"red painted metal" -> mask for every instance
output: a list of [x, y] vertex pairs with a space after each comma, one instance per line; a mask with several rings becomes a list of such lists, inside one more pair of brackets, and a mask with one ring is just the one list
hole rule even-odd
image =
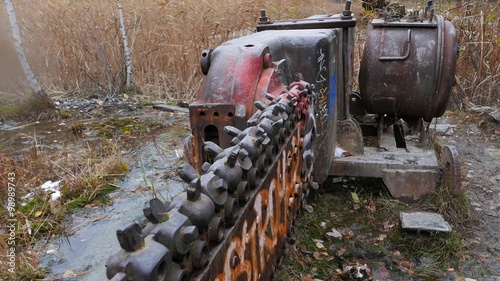
[[190, 106], [191, 125], [193, 136], [192, 140], [193, 154], [193, 166], [200, 171], [202, 163], [209, 160], [203, 150], [203, 141], [212, 141], [223, 147], [228, 147], [232, 138], [223, 132], [224, 126], [230, 125], [243, 130], [246, 126], [246, 120], [255, 112], [254, 101], [266, 101], [265, 94], [275, 97], [286, 89], [286, 80], [278, 65], [273, 64], [272, 58], [268, 47], [260, 44], [248, 44], [237, 48], [221, 45], [212, 55], [211, 66], [196, 95], [195, 100]]

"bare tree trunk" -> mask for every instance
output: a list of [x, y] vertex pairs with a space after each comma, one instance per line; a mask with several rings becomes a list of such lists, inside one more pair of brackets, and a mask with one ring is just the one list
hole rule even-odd
[[29, 85], [35, 94], [38, 99], [46, 105], [54, 106], [51, 101], [47, 96], [36, 79], [28, 63], [23, 47], [22, 43], [19, 29], [13, 5], [11, 0], [5, 0], [8, 15], [13, 38], [14, 44], [20, 63], [28, 81]]
[[121, 0], [117, 0], [118, 6], [120, 25], [121, 29], [124, 48], [125, 57], [126, 71], [126, 84], [127, 88], [131, 86], [132, 71], [131, 64], [131, 54], [130, 50], [128, 46], [128, 42], [127, 37], [125, 25], [123, 13], [123, 9], [121, 4]]

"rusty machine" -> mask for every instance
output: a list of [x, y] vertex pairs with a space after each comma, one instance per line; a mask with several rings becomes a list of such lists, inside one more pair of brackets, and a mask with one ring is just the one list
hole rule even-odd
[[[108, 279], [115, 280], [272, 280], [294, 225], [294, 219], [310, 188], [317, 188], [331, 175], [382, 177], [392, 195], [403, 200], [415, 200], [432, 191], [440, 179], [458, 188], [460, 182], [456, 151], [452, 146], [443, 148], [440, 167], [434, 151], [422, 145], [423, 137], [414, 141], [406, 136], [413, 131], [425, 135], [425, 123], [444, 113], [454, 80], [457, 51], [455, 27], [434, 12], [431, 2], [423, 11], [406, 11], [403, 6], [393, 5], [384, 9], [382, 18], [373, 20], [369, 28], [359, 73], [359, 93], [353, 91], [353, 56], [356, 19], [351, 11], [351, 1], [347, 0], [342, 14], [313, 16], [305, 19], [273, 22], [262, 10], [256, 33], [229, 41], [213, 50], [204, 50], [201, 55], [201, 67], [204, 77], [193, 103], [189, 107], [192, 135], [187, 141], [189, 163], [179, 168], [179, 175], [188, 185], [185, 191], [171, 201], [164, 202], [155, 198], [146, 203], [143, 212], [149, 223], [143, 228], [134, 222], [118, 230], [117, 236], [122, 249], [106, 262]], [[371, 135], [378, 141], [374, 147], [365, 146], [362, 139]], [[345, 150], [350, 157], [334, 157], [337, 146]], [[368, 116], [358, 123], [353, 115]]]

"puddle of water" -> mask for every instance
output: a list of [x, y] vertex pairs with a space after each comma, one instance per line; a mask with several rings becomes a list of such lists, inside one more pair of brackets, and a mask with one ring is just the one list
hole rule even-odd
[[160, 199], [168, 199], [180, 193], [186, 186], [175, 171], [180, 164], [176, 149], [181, 147], [182, 140], [191, 133], [187, 128], [187, 115], [181, 114], [170, 119], [172, 126], [164, 129], [164, 133], [145, 143], [131, 156], [127, 157], [130, 170], [121, 183], [120, 188], [109, 195], [113, 206], [79, 210], [73, 214], [70, 224], [75, 231], [70, 237], [60, 238], [44, 246], [44, 253], [40, 260], [39, 266], [48, 268], [51, 272], [49, 278], [58, 279], [68, 270], [78, 274], [83, 272], [83, 276], [65, 280], [107, 280], [105, 273], [105, 263], [108, 257], [117, 253], [120, 249], [116, 236], [117, 229], [135, 221], [141, 224], [146, 223], [142, 211], [145, 202], [154, 196], [148, 187], [153, 186]]
[[0, 143], [3, 148], [7, 148], [19, 154], [21, 154], [32, 149], [35, 145], [40, 148], [57, 149], [61, 149], [64, 144], [77, 142], [80, 138], [80, 137], [72, 133], [70, 129], [68, 129], [67, 124], [63, 122], [49, 122], [45, 123], [37, 122], [25, 124], [15, 123], [3, 124], [0, 128]]
[[[108, 257], [118, 252], [120, 248], [115, 234], [117, 229], [133, 221], [144, 222], [142, 211], [145, 202], [153, 196], [149, 191], [137, 191], [142, 186], [155, 186], [160, 198], [169, 198], [178, 194], [185, 188], [185, 184], [178, 178], [164, 179], [163, 175], [170, 173], [177, 168], [178, 159], [174, 150], [162, 154], [158, 153], [158, 147], [172, 147], [172, 143], [164, 142], [170, 138], [174, 138], [170, 134], [158, 139], [153, 143], [146, 143], [137, 154], [139, 159], [136, 159], [135, 167], [129, 172], [123, 181], [120, 189], [110, 194], [113, 203], [112, 207], [93, 210], [89, 212], [85, 210], [80, 211], [73, 215], [73, 222], [86, 220], [87, 224], [78, 229], [75, 234], [67, 238], [61, 238], [48, 245], [48, 252], [54, 252], [41, 258], [40, 266], [50, 268], [52, 277], [60, 276], [68, 270], [85, 273], [84, 277], [79, 277], [78, 280], [106, 280], [105, 271], [105, 263]], [[186, 131], [188, 130], [176, 128], [172, 131]], [[178, 141], [182, 139], [177, 135]]]

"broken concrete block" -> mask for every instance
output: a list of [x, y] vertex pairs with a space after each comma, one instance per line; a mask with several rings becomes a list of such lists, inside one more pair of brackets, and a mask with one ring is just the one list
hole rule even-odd
[[430, 130], [435, 130], [438, 135], [441, 136], [452, 136], [453, 134], [453, 129], [451, 125], [449, 124], [434, 124], [429, 127]]
[[418, 230], [428, 231], [451, 232], [452, 230], [451, 226], [446, 221], [441, 214], [428, 212], [400, 212], [401, 225], [403, 229]]
[[426, 195], [434, 193], [438, 176], [437, 170], [431, 169], [412, 169], [408, 168], [406, 169], [384, 169], [382, 172], [382, 179], [393, 197], [404, 202], [410, 203], [418, 201], [421, 198]]
[[493, 118], [498, 122], [500, 122], [500, 110], [496, 110], [488, 114], [492, 117]]

